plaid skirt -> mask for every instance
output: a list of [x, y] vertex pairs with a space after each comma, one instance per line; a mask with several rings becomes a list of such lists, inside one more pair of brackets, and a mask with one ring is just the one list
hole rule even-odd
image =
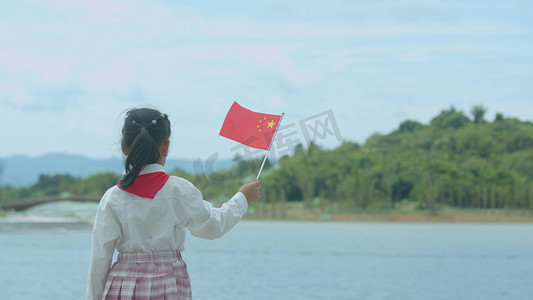
[[121, 300], [146, 300], [150, 299], [155, 300], [178, 300], [192, 299], [191, 286], [186, 264], [183, 260], [179, 251], [161, 251], [152, 253], [146, 252], [133, 252], [119, 253], [118, 258], [110, 270], [105, 286], [102, 299]]

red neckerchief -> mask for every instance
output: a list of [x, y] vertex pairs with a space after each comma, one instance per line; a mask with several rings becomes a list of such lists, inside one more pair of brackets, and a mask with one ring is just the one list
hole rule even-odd
[[124, 191], [137, 195], [141, 197], [149, 198], [153, 199], [156, 193], [164, 186], [167, 181], [169, 177], [165, 172], [155, 172], [137, 176], [135, 182]]

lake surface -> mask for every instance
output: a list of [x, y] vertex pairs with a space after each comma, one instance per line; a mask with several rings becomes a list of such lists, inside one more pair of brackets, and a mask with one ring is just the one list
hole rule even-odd
[[[533, 299], [533, 224], [462, 224], [384, 223], [269, 222], [243, 221], [225, 236], [215, 241], [201, 240], [189, 235], [183, 256], [188, 264], [194, 299]], [[83, 299], [84, 295], [91, 234], [89, 229], [58, 230], [49, 228], [16, 230], [4, 228], [0, 233], [0, 299]]]

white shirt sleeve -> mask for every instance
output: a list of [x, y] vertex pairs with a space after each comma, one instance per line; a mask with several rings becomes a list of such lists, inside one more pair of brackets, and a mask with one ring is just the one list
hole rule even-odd
[[200, 191], [193, 186], [189, 195], [190, 197], [186, 203], [186, 207], [189, 217], [188, 221], [185, 225], [194, 236], [209, 239], [215, 239], [221, 237], [235, 226], [240, 220], [246, 212], [248, 205], [247, 200], [244, 194], [240, 192], [236, 193], [233, 197], [219, 208], [215, 208], [208, 202], [204, 200]]
[[121, 237], [121, 228], [116, 214], [112, 207], [105, 202], [105, 195], [100, 204], [95, 218], [92, 236], [91, 255], [89, 266], [88, 278], [86, 294], [86, 299], [91, 300], [101, 299], [104, 287], [110, 267], [116, 245], [116, 241]]

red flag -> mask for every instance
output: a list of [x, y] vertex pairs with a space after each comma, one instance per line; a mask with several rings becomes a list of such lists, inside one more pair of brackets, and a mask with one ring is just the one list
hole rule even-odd
[[268, 150], [282, 115], [275, 115], [259, 113], [249, 110], [241, 106], [236, 102], [234, 102], [227, 114], [219, 134], [225, 137], [254, 148], [263, 149]]

